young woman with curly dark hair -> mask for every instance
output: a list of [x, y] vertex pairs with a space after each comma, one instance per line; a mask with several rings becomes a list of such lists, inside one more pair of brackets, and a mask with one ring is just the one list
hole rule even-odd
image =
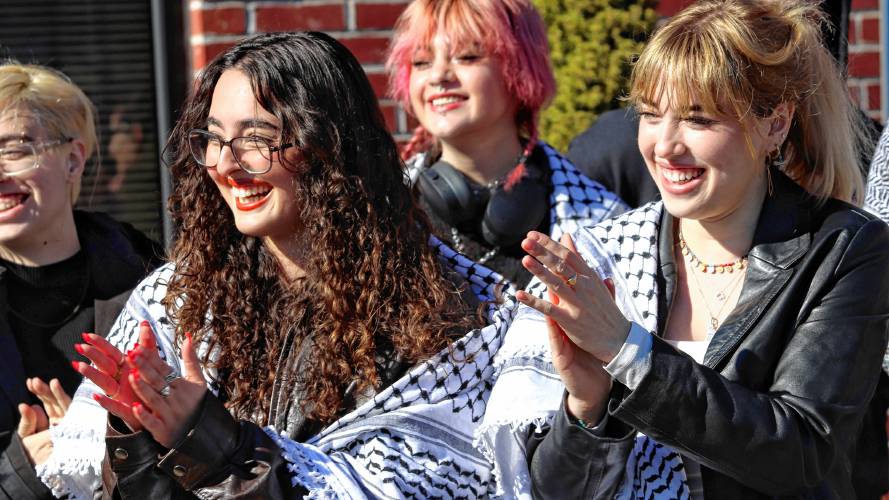
[[[472, 414], [467, 422], [477, 421], [489, 386], [482, 382], [492, 372], [485, 365], [491, 341], [469, 342], [465, 333], [484, 322], [477, 313], [487, 272], [430, 238], [428, 222], [411, 195], [393, 139], [388, 133], [371, 88], [358, 62], [341, 44], [321, 33], [264, 34], [245, 40], [215, 59], [202, 73], [169, 144], [174, 191], [169, 204], [179, 231], [169, 264], [140, 284], [107, 343], [89, 334], [82, 347], [94, 364], [78, 367], [94, 384], [79, 390], [82, 411], [61, 424], [82, 432], [87, 411], [100, 410], [88, 397], [112, 413], [103, 443], [109, 448], [105, 489], [123, 497], [162, 497], [289, 498], [332, 486], [333, 478], [317, 489], [307, 479], [290, 481], [291, 472], [300, 477], [297, 453], [355, 451], [357, 463], [373, 463], [373, 450], [429, 447], [424, 456], [464, 471], [471, 466], [486, 474], [481, 455], [471, 452], [467, 466], [437, 445], [424, 444], [425, 429], [414, 427], [400, 435], [396, 406], [402, 412], [445, 404], [447, 410], [416, 425], [437, 422], [465, 434], [467, 428], [456, 416]], [[328, 446], [318, 443], [294, 453], [293, 445], [351, 420], [360, 424], [372, 415], [384, 415], [387, 420], [362, 431], [360, 439]], [[441, 479], [444, 488], [459, 488], [460, 474]], [[378, 467], [398, 477], [402, 469], [385, 461]], [[468, 335], [487, 335], [500, 329], [496, 324]], [[405, 482], [380, 480], [381, 492]], [[386, 443], [360, 451], [373, 438]], [[89, 444], [71, 454], [85, 456]]]

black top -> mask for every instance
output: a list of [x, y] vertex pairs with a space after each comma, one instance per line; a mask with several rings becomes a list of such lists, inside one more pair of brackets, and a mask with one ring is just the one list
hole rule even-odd
[[[502, 247], [490, 258], [483, 261], [483, 257], [495, 248], [487, 243], [480, 233], [478, 221], [468, 227], [458, 227], [458, 238], [453, 238], [451, 226], [435, 215], [421, 198], [420, 203], [424, 210], [428, 215], [433, 227], [433, 234], [448, 245], [475, 261], [480, 263], [502, 275], [506, 279], [515, 285], [517, 289], [522, 289], [530, 282], [532, 275], [521, 264], [521, 259], [527, 253], [517, 244], [507, 247]], [[532, 165], [546, 174], [548, 187], [547, 198], [551, 194], [552, 186], [549, 180], [550, 172], [548, 157], [542, 147], [537, 145], [528, 160], [528, 164]], [[550, 234], [551, 217], [548, 212], [542, 222], [535, 230], [545, 234]]]
[[657, 186], [649, 173], [638, 147], [637, 138], [640, 119], [633, 109], [619, 109], [603, 113], [590, 127], [572, 140], [566, 156], [584, 174], [614, 192], [633, 209], [659, 198]]
[[[81, 342], [81, 333], [92, 329], [94, 308], [90, 275], [84, 254], [79, 251], [73, 257], [46, 266], [32, 267], [0, 260], [0, 265], [7, 267], [8, 313], [7, 318], [21, 356], [26, 377], [38, 377], [47, 383], [53, 378], [58, 378], [67, 393], [72, 395], [82, 377], [70, 367], [70, 362], [75, 359], [88, 362], [86, 358], [80, 357], [73, 348], [74, 344]], [[32, 404], [40, 403], [34, 395], [28, 394]]]

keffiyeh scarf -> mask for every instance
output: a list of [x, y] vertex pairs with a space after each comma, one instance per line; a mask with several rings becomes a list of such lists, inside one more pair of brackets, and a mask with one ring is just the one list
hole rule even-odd
[[[415, 366], [400, 379], [305, 443], [294, 442], [271, 427], [265, 431], [277, 441], [288, 464], [293, 483], [307, 488], [310, 498], [360, 499], [370, 497], [399, 498], [458, 497], [477, 498], [490, 496], [494, 488], [489, 461], [473, 446], [473, 432], [483, 418], [494, 377], [493, 357], [498, 353], [515, 308], [511, 289], [506, 290], [499, 305], [488, 306], [489, 326], [470, 332], [434, 357]], [[75, 394], [74, 401], [62, 423], [52, 430], [54, 451], [48, 462], [37, 470], [41, 478], [58, 495], [67, 493], [76, 499], [92, 498], [100, 479], [107, 413], [90, 398], [99, 388], [86, 380]], [[108, 339], [120, 349], [127, 350], [136, 342], [138, 322], [145, 319], [152, 323], [162, 355], [177, 374], [182, 370], [172, 342], [174, 330], [160, 303], [174, 269], [169, 263], [138, 285]], [[433, 238], [431, 242], [444, 263], [468, 280], [473, 292], [484, 301], [494, 301], [502, 277], [462, 256]], [[205, 375], [215, 393], [212, 374]]]
[[[561, 405], [564, 387], [554, 369], [549, 349], [544, 316], [531, 308], [520, 306], [502, 347], [498, 350], [493, 363], [499, 375], [488, 402], [488, 409], [476, 436], [476, 444], [495, 465], [497, 495], [509, 498], [531, 499], [531, 490], [527, 459], [523, 448], [527, 434], [549, 425]], [[618, 306], [627, 318], [654, 333], [657, 327], [657, 236], [661, 218], [662, 203], [653, 203], [576, 233], [575, 244], [580, 254], [601, 278], [610, 278], [614, 281]], [[678, 453], [640, 433], [627, 462], [619, 498], [647, 499], [688, 498], [688, 488], [681, 457]], [[546, 287], [536, 279], [528, 286], [529, 292], [542, 298]]]

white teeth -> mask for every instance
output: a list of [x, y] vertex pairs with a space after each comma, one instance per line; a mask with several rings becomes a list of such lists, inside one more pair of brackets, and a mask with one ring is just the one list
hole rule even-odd
[[664, 175], [670, 181], [678, 183], [684, 183], [698, 177], [703, 174], [704, 170], [702, 169], [698, 170], [686, 169], [677, 170], [663, 169]]
[[267, 193], [272, 189], [266, 186], [238, 187], [232, 186], [232, 193], [235, 197], [240, 198], [248, 198], [265, 195]]
[[432, 100], [433, 106], [442, 106], [453, 103], [459, 102], [463, 100], [462, 98], [454, 96], [450, 96], [446, 97], [438, 98]]
[[6, 196], [0, 197], [0, 211], [4, 211], [12, 208], [21, 204], [25, 197], [24, 195], [17, 195], [15, 196]]

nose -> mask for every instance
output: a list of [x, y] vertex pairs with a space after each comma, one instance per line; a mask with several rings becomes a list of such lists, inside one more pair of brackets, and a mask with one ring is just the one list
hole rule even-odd
[[222, 146], [217, 164], [215, 168], [220, 175], [227, 176], [231, 175], [241, 169], [236, 160], [230, 144]]
[[656, 142], [654, 150], [656, 157], [667, 159], [675, 158], [685, 154], [686, 150], [683, 140], [681, 131], [679, 126], [671, 120], [662, 120], [657, 132]]
[[433, 61], [431, 72], [430, 84], [440, 86], [453, 80], [453, 73], [450, 58], [442, 55], [437, 55]]

